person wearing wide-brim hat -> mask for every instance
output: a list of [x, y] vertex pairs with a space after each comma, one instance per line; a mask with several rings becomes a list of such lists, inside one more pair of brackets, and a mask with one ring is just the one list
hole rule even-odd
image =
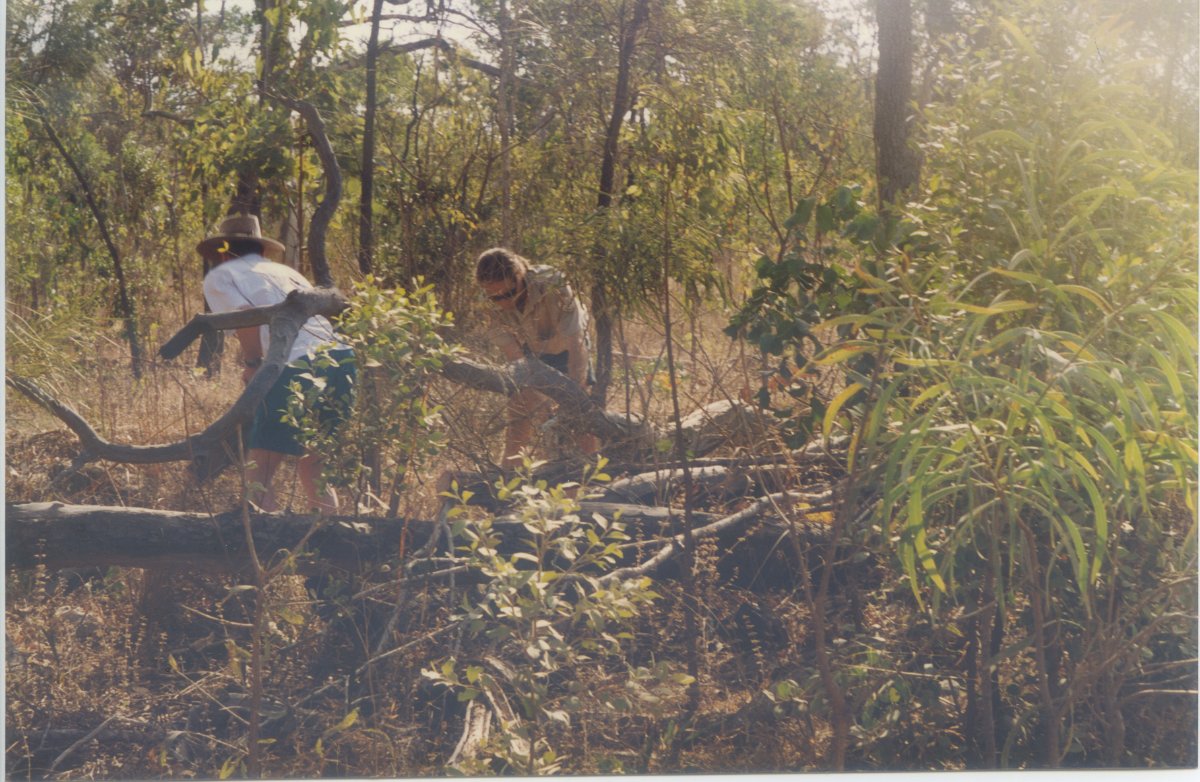
[[[265, 511], [279, 510], [279, 502], [271, 481], [284, 456], [298, 456], [297, 473], [310, 510], [330, 512], [336, 509], [338, 500], [332, 487], [321, 487], [322, 455], [308, 452], [299, 440], [300, 430], [285, 421], [293, 381], [308, 389], [313, 383], [312, 377], [323, 377], [326, 385], [315, 409], [322, 426], [335, 427], [345, 419], [353, 400], [355, 372], [353, 352], [337, 338], [328, 319], [315, 315], [302, 326], [291, 348], [284, 371], [265, 396], [243, 438], [248, 450], [247, 482], [251, 485], [251, 500]], [[197, 244], [197, 252], [213, 265], [204, 278], [204, 295], [213, 313], [280, 304], [292, 290], [313, 288], [301, 273], [277, 261], [283, 257], [284, 245], [262, 234], [257, 216], [241, 214], [226, 217], [215, 232]], [[268, 325], [236, 329], [243, 360], [243, 383], [247, 383], [261, 365], [269, 345]], [[319, 347], [330, 345], [331, 366], [311, 361]]]
[[262, 235], [258, 217], [254, 215], [237, 214], [228, 216], [222, 220], [216, 232], [199, 242], [196, 248], [200, 255], [211, 262], [217, 262], [222, 248], [227, 245], [244, 241], [257, 243], [260, 254], [273, 261], [280, 262], [284, 255], [285, 248], [282, 243]]

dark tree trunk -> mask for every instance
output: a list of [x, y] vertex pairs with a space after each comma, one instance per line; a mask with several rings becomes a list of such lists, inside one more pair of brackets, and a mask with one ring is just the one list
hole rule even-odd
[[511, 141], [510, 137], [511, 109], [510, 99], [513, 63], [513, 43], [511, 39], [512, 32], [507, 1], [500, 0], [498, 11], [498, 20], [500, 43], [500, 71], [498, 80], [497, 105], [497, 123], [499, 127], [501, 148], [500, 152], [501, 220], [501, 243], [505, 246], [509, 246], [513, 239], [511, 208]]
[[[266, 111], [266, 96], [272, 87], [275, 65], [278, 60], [279, 48], [282, 36], [278, 35], [266, 16], [266, 12], [272, 8], [272, 0], [256, 0], [256, 12], [259, 23], [259, 44], [262, 63], [261, 70], [256, 86], [261, 110]], [[245, 161], [239, 167], [235, 189], [227, 214], [247, 214], [262, 218], [262, 202], [260, 177], [254, 161]]]
[[[605, 138], [599, 185], [597, 208], [602, 215], [611, 205], [614, 195], [618, 141], [624, 118], [632, 106], [631, 89], [633, 62], [639, 33], [649, 17], [649, 0], [636, 0], [632, 17], [621, 31], [617, 79], [614, 93], [613, 106]], [[612, 375], [613, 321], [607, 286], [602, 270], [606, 252], [598, 245], [594, 254], [593, 274], [595, 279], [591, 293], [591, 308], [595, 323], [597, 341], [595, 351], [596, 381], [591, 395], [598, 405], [604, 406]]]
[[910, 0], [876, 0], [879, 58], [876, 81], [874, 132], [878, 192], [881, 210], [886, 210], [918, 183], [920, 165], [919, 158], [908, 142], [912, 104], [913, 53], [912, 17]]
[[94, 194], [89, 181], [76, 161], [63, 144], [44, 109], [39, 104], [38, 109], [47, 135], [74, 175], [97, 225], [113, 264], [114, 273], [118, 286], [118, 307], [125, 324], [126, 337], [130, 347], [131, 366], [134, 377], [141, 378], [143, 357], [138, 332], [136, 306], [130, 294], [121, 256], [111, 235], [106, 218]]
[[371, 27], [366, 56], [366, 85], [360, 204], [358, 265], [362, 274], [371, 274], [373, 269], [374, 236], [373, 227], [373, 206], [376, 109], [377, 105], [377, 66], [379, 50], [378, 44], [380, 20], [384, 0], [375, 0], [372, 11]]

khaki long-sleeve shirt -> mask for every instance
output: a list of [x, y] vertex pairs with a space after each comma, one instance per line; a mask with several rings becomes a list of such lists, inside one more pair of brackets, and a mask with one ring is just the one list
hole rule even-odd
[[506, 311], [492, 309], [490, 319], [490, 337], [508, 359], [514, 359], [523, 355], [526, 349], [535, 354], [549, 354], [568, 353], [568, 375], [582, 385], [586, 377], [588, 357], [587, 340], [588, 314], [586, 307], [579, 301], [563, 274], [550, 266], [539, 265], [528, 268], [525, 278], [527, 293], [523, 308]]

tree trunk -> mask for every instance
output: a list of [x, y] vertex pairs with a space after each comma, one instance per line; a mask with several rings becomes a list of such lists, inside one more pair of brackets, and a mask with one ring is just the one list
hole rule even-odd
[[938, 79], [938, 72], [941, 64], [949, 58], [951, 52], [950, 39], [959, 29], [953, 6], [952, 0], [927, 0], [924, 16], [926, 32], [929, 40], [920, 83], [917, 89], [917, 106], [926, 106], [936, 98], [942, 101], [948, 99]]
[[[599, 184], [597, 207], [602, 219], [613, 201], [619, 137], [624, 118], [631, 108], [631, 88], [633, 61], [639, 32], [649, 16], [649, 0], [636, 0], [632, 17], [621, 31], [617, 79], [614, 93], [612, 110], [605, 138]], [[602, 269], [606, 260], [606, 252], [598, 241], [594, 251], [593, 266], [594, 281], [591, 293], [591, 308], [594, 319], [597, 339], [595, 348], [596, 380], [591, 396], [600, 406], [604, 406], [612, 375], [613, 321], [608, 292]]]
[[379, 28], [384, 0], [375, 0], [372, 11], [370, 32], [366, 56], [366, 85], [360, 204], [358, 266], [363, 275], [372, 274], [374, 245], [373, 230], [373, 195], [374, 185], [375, 123], [377, 103], [377, 72]]
[[44, 109], [39, 103], [37, 107], [49, 139], [72, 171], [83, 192], [86, 201], [98, 227], [113, 264], [114, 272], [118, 285], [118, 305], [120, 314], [124, 320], [126, 336], [130, 348], [131, 366], [134, 377], [141, 378], [143, 357], [138, 332], [136, 306], [130, 294], [121, 256], [109, 231], [107, 220], [96, 199], [89, 181], [80, 167], [60, 139]]
[[[259, 25], [259, 53], [261, 60], [261, 69], [256, 84], [260, 108], [266, 111], [266, 97], [273, 85], [274, 73], [279, 56], [279, 49], [284, 38], [267, 18], [266, 11], [273, 9], [273, 0], [255, 0], [255, 10]], [[227, 214], [249, 214], [261, 218], [262, 204], [260, 174], [252, 161], [239, 164], [235, 189]], [[279, 20], [282, 28], [283, 16], [282, 11]]]
[[886, 211], [919, 182], [920, 159], [908, 144], [911, 109], [913, 71], [912, 63], [913, 55], [912, 20], [910, 0], [876, 0], [876, 14], [878, 26], [879, 63], [877, 68], [874, 125], [874, 141], [876, 153], [877, 184], [881, 211]]
[[333, 288], [334, 284], [326, 253], [326, 237], [328, 226], [338, 207], [342, 193], [342, 179], [341, 170], [325, 129], [324, 122], [315, 106], [305, 101], [288, 99], [273, 94], [272, 97], [300, 115], [305, 122], [325, 175], [325, 185], [324, 196], [312, 215], [309, 234], [309, 255], [316, 284], [322, 288]]
[[497, 97], [497, 123], [499, 127], [501, 147], [500, 151], [501, 225], [501, 245], [510, 246], [513, 239], [511, 208], [511, 140], [510, 136], [511, 108], [510, 96], [511, 92], [513, 61], [513, 43], [511, 39], [512, 31], [507, 0], [499, 0], [498, 17], [500, 44], [500, 68]]

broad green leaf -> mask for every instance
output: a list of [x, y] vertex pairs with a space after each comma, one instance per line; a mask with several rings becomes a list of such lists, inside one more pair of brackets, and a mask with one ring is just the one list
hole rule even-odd
[[[939, 382], [927, 388], [918, 395], [911, 403], [913, 408], [917, 408], [926, 402], [943, 395], [951, 388], [947, 382]], [[896, 359], [899, 364], [902, 359]]]
[[1178, 350], [1185, 355], [1192, 356], [1197, 352], [1197, 336], [1171, 315], [1160, 310], [1154, 310], [1150, 314], [1161, 322], [1174, 339]]
[[989, 270], [991, 273], [1011, 278], [1041, 287], [1046, 287], [1050, 285], [1050, 281], [1043, 277], [1034, 273], [1028, 272], [1022, 272], [999, 267], [994, 267]]
[[1072, 352], [1076, 357], [1085, 361], [1095, 361], [1099, 360], [1097, 356], [1081, 344], [1069, 338], [1063, 338], [1059, 340], [1063, 347]]
[[961, 366], [960, 362], [950, 359], [923, 358], [919, 358], [907, 356], [895, 356], [893, 359], [896, 364], [919, 368], [942, 367], [950, 367]]
[[1160, 351], [1152, 345], [1144, 345], [1143, 348], [1151, 354], [1167, 382], [1172, 393], [1178, 401], [1182, 402], [1186, 397], [1180, 378], [1171, 361]]
[[999, 129], [983, 133], [973, 139], [974, 143], [984, 145], [988, 145], [999, 142], [1015, 145], [1027, 150], [1033, 147], [1032, 142], [1015, 132], [1010, 130]]
[[889, 291], [893, 290], [895, 286], [888, 281], [871, 274], [862, 267], [861, 264], [856, 263], [853, 272], [855, 276], [883, 291]]
[[357, 722], [359, 715], [358, 709], [354, 708], [348, 713], [344, 717], [337, 725], [330, 729], [327, 733], [332, 732], [341, 732], [347, 730]]
[[1036, 48], [1017, 24], [1006, 18], [1000, 16], [999, 21], [1004, 28], [1008, 35], [1019, 48], [1030, 58], [1036, 60], [1040, 60], [1041, 56]]
[[1093, 507], [1095, 530], [1095, 544], [1089, 581], [1094, 584], [1099, 576], [1100, 562], [1107, 548], [1108, 528], [1108, 518], [1104, 500], [1097, 486], [1091, 480], [1081, 476], [1081, 480], [1089, 496]]
[[1087, 565], [1088, 559], [1085, 545], [1078, 526], [1065, 514], [1057, 514], [1051, 517], [1056, 519], [1063, 530], [1071, 544], [1071, 560], [1076, 582], [1086, 603], [1087, 601], [1089, 578]]
[[816, 198], [811, 197], [800, 200], [794, 212], [785, 222], [785, 228], [790, 229], [798, 229], [802, 230], [807, 224], [811, 217], [814, 208], [816, 204]]

